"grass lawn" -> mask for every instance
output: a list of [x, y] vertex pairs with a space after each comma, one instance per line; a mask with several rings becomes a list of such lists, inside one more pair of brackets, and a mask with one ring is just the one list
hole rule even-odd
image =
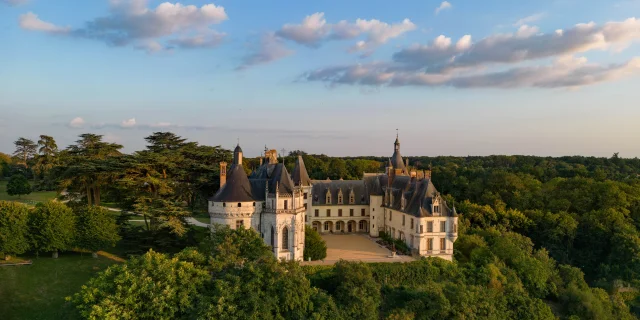
[[206, 212], [193, 212], [192, 217], [202, 223], [210, 224], [211, 222], [209, 214]]
[[35, 191], [28, 195], [24, 195], [19, 198], [16, 196], [9, 196], [6, 192], [6, 186], [9, 181], [3, 180], [0, 183], [0, 200], [13, 201], [21, 202], [27, 204], [34, 205], [39, 202], [43, 202], [54, 199], [56, 196], [56, 191]]
[[10, 266], [0, 267], [0, 318], [8, 320], [17, 319], [78, 319], [79, 317], [74, 306], [64, 300], [66, 296], [70, 296], [79, 290], [82, 284], [86, 283], [89, 279], [117, 261], [101, 256], [95, 259], [88, 253], [81, 256], [80, 253], [68, 252], [61, 252], [59, 259], [52, 259], [48, 254], [39, 258], [31, 257], [22, 257], [33, 260], [33, 264], [29, 266]]

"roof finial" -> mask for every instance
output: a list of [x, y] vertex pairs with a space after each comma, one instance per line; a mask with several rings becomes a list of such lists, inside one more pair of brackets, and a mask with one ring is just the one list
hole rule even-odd
[[239, 147], [239, 137], [237, 137], [237, 144]]
[[396, 129], [397, 133], [397, 140], [399, 137], [399, 133], [398, 129]]

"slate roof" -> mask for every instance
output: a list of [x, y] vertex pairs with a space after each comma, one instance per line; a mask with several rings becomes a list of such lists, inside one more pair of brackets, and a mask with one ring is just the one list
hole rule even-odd
[[[349, 205], [351, 191], [353, 191], [354, 197], [354, 203], [350, 205], [365, 205], [369, 203], [369, 193], [367, 189], [367, 185], [364, 180], [312, 180], [313, 187], [311, 192], [312, 196], [313, 205], [338, 205], [338, 194], [342, 189], [343, 203], [339, 205]], [[327, 204], [326, 199], [327, 192], [331, 194], [331, 202]]]
[[308, 175], [304, 162], [301, 156], [299, 155], [296, 160], [295, 167], [292, 174], [293, 181], [296, 186], [310, 186], [311, 184], [311, 180]]
[[242, 165], [237, 164], [233, 164], [227, 173], [226, 183], [218, 191], [214, 196], [209, 199], [209, 200], [217, 202], [243, 202], [254, 201], [253, 190], [252, 186], [246, 174]]
[[[410, 214], [417, 217], [430, 217], [435, 216], [432, 210], [431, 206], [435, 198], [439, 196], [438, 192], [430, 179], [416, 180], [406, 176], [398, 176], [393, 182], [390, 190], [393, 196], [391, 205], [385, 207]], [[454, 217], [458, 215], [454, 210], [450, 209], [445, 200], [440, 196], [439, 205], [440, 207], [440, 212], [437, 216], [443, 216]], [[402, 209], [402, 199], [403, 195], [406, 200], [404, 209]]]

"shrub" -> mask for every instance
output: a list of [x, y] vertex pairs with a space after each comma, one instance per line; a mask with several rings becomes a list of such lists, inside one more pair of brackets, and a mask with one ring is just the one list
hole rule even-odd
[[327, 252], [327, 247], [325, 241], [321, 237], [317, 231], [310, 227], [306, 225], [305, 232], [305, 238], [304, 259], [305, 261], [310, 259], [315, 261], [316, 260], [321, 260], [326, 258]]
[[46, 252], [53, 251], [55, 258], [58, 250], [65, 250], [69, 248], [73, 245], [75, 232], [75, 217], [72, 210], [64, 204], [54, 201], [50, 201], [45, 203], [39, 203], [34, 210], [30, 211], [29, 222], [29, 233], [32, 246], [37, 252], [44, 251]]
[[95, 252], [108, 247], [113, 247], [120, 238], [118, 234], [118, 228], [114, 217], [106, 209], [95, 206], [84, 206], [76, 209], [76, 243], [77, 247]]
[[27, 226], [29, 210], [27, 206], [19, 203], [3, 201], [0, 201], [0, 253], [4, 254], [6, 259], [8, 260], [10, 255], [23, 253], [29, 249], [29, 245], [27, 236], [28, 234], [28, 224]]
[[31, 185], [25, 176], [21, 174], [15, 174], [8, 180], [6, 191], [8, 195], [12, 196], [16, 195], [19, 197], [22, 195], [26, 195], [31, 193], [32, 191]]

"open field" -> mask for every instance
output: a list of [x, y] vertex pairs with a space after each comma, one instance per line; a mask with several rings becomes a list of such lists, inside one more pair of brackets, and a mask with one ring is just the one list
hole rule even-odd
[[37, 258], [33, 256], [25, 257], [32, 260], [34, 264], [27, 266], [10, 266], [0, 267], [0, 318], [9, 320], [18, 319], [77, 319], [78, 316], [73, 305], [65, 301], [65, 297], [77, 292], [84, 283], [99, 272], [104, 270], [109, 266], [117, 262], [112, 259], [102, 256], [95, 259], [88, 253], [83, 254], [72, 252], [62, 252], [59, 259], [52, 259], [49, 254]]
[[9, 196], [6, 192], [6, 186], [8, 181], [4, 180], [0, 180], [0, 200], [12, 201], [16, 201], [32, 205], [34, 205], [39, 202], [43, 202], [54, 199], [56, 196], [56, 191], [35, 191], [28, 195], [24, 195], [19, 198], [16, 196]]

